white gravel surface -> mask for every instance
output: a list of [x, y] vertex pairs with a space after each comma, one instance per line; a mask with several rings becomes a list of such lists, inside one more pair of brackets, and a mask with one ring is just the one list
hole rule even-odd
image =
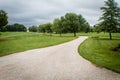
[[81, 43], [88, 37], [81, 36], [81, 37], [75, 40], [62, 44], [55, 46], [45, 48], [30, 50], [23, 52], [17, 53], [3, 57], [0, 57], [0, 80], [120, 80], [120, 74], [113, 72], [104, 68], [101, 68], [97, 67], [86, 60], [79, 55], [77, 50], [80, 43]]

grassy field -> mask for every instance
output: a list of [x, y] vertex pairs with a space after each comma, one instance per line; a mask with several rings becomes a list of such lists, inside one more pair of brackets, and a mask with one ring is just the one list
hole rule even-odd
[[[84, 43], [82, 43], [78, 50], [80, 54], [80, 55], [89, 60], [93, 63], [100, 66], [105, 67], [109, 69], [113, 70], [120, 73], [120, 51], [113, 51], [114, 48], [120, 44], [120, 33], [114, 33], [112, 34], [113, 38], [113, 40], [109, 40], [109, 34], [107, 33], [99, 33], [101, 34], [93, 33], [77, 33], [78, 36], [88, 36], [91, 38], [87, 39]], [[4, 34], [3, 32], [1, 36], [0, 34], [0, 57], [3, 56], [18, 52], [22, 52], [23, 51], [32, 49], [45, 47], [55, 45], [69, 41], [74, 39], [77, 37], [73, 37], [73, 34], [62, 34], [62, 37], [59, 37], [59, 34], [53, 34], [52, 36], [46, 35], [44, 35], [40, 33], [35, 33], [17, 32], [5, 32]]]
[[78, 50], [81, 56], [83, 56], [85, 58], [98, 66], [104, 67], [120, 73], [120, 47], [118, 50], [114, 50], [119, 44], [119, 48], [120, 46], [120, 33], [115, 33], [111, 34], [113, 35], [113, 40], [109, 40], [109, 34], [107, 33], [103, 34], [105, 33], [96, 34], [92, 33], [94, 34], [89, 34], [89, 36], [92, 36], [83, 43], [80, 45]]
[[38, 33], [34, 33], [18, 32], [5, 32], [0, 34], [3, 34], [1, 35], [0, 36], [0, 56], [3, 56], [18, 52], [19, 52], [32, 49], [45, 47], [55, 45], [69, 41], [74, 39], [76, 38], [71, 35], [73, 34], [65, 34], [61, 36], [63, 37], [59, 37], [59, 35], [55, 35], [55, 33], [53, 36], [45, 35]]

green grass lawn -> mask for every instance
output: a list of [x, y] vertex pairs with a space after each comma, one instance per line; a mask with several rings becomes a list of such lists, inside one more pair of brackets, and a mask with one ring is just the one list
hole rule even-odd
[[93, 63], [99, 66], [107, 68], [120, 73], [120, 50], [118, 51], [113, 51], [113, 47], [114, 48], [118, 46], [119, 43], [120, 45], [120, 33], [115, 33], [111, 34], [113, 35], [113, 40], [109, 40], [109, 36], [108, 33], [99, 33], [101, 34], [91, 35], [89, 33], [89, 36], [97, 36], [97, 38], [95, 37], [92, 38], [92, 37], [89, 38], [84, 42], [80, 45], [78, 50], [81, 56], [82, 56]]
[[4, 32], [0, 34], [3, 34], [1, 35], [0, 36], [0, 56], [3, 56], [18, 52], [19, 52], [32, 49], [46, 47], [59, 44], [62, 43], [75, 39], [77, 37], [74, 37], [69, 34], [63, 34], [63, 37], [59, 37], [59, 35], [54, 34], [53, 36], [45, 35], [44, 35], [40, 33], [35, 33], [19, 32]]

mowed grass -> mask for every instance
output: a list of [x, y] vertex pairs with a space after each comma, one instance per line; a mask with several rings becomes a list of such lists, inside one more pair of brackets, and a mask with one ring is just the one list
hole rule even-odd
[[88, 38], [87, 40], [80, 45], [78, 50], [81, 56], [82, 56], [86, 59], [99, 66], [107, 68], [120, 73], [120, 51], [113, 51], [112, 49], [119, 45], [120, 43], [120, 33], [115, 33], [111, 34], [113, 35], [113, 40], [109, 40], [109, 34], [107, 33], [103, 34], [105, 33], [99, 33], [101, 34], [97, 34], [93, 37]]
[[3, 34], [1, 35], [0, 36], [0, 56], [3, 56], [18, 52], [22, 52], [23, 51], [37, 48], [41, 48], [50, 46], [55, 45], [69, 41], [75, 39], [76, 37], [71, 36], [68, 34], [64, 34], [63, 37], [58, 36], [60, 35], [55, 35], [55, 34], [52, 36], [46, 35], [39, 33], [35, 33], [19, 32], [5, 32], [0, 34]]

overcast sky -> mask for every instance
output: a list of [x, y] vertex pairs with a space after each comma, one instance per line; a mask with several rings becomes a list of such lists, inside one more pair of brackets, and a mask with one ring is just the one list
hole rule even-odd
[[[101, 8], [104, 4], [104, 1], [106, 0], [0, 0], [0, 9], [6, 10], [5, 11], [9, 14], [8, 15], [9, 24], [18, 23], [19, 23], [23, 24], [27, 26], [38, 25], [49, 22], [53, 22], [54, 19], [63, 16], [67, 13], [72, 12], [83, 15], [84, 18], [88, 21], [90, 25], [94, 25], [94, 24], [98, 23], [98, 20], [101, 15], [101, 13], [100, 6]], [[118, 4], [119, 7], [120, 5], [120, 0], [115, 0]]]

